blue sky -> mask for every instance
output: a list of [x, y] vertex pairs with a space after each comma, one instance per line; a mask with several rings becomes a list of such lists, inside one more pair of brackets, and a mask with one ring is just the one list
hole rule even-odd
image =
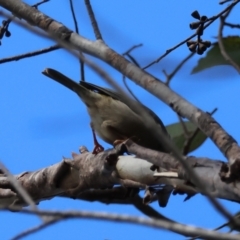
[[[0, 65], [1, 78], [0, 101], [1, 120], [0, 125], [0, 158], [10, 171], [15, 174], [45, 167], [60, 161], [63, 156], [70, 157], [71, 151], [77, 152], [80, 145], [86, 145], [89, 149], [93, 148], [92, 134], [89, 125], [90, 121], [85, 107], [75, 94], [40, 74], [47, 67], [55, 68], [75, 80], [79, 80], [79, 61], [63, 50], [59, 50], [50, 53]], [[194, 20], [190, 14], [195, 10], [210, 17], [217, 14], [226, 6], [219, 5], [217, 1], [172, 1], [145, 0], [133, 1], [113, 1], [109, 0], [101, 1], [93, 0], [92, 5], [104, 39], [108, 45], [121, 54], [134, 45], [143, 43], [143, 47], [135, 50], [132, 54], [143, 67], [161, 55], [167, 50], [193, 33], [188, 24]], [[239, 142], [238, 124], [240, 120], [239, 107], [239, 77], [236, 71], [230, 66], [219, 66], [193, 75], [189, 74], [201, 56], [194, 56], [182, 69], [171, 82], [171, 87], [182, 96], [203, 110], [209, 112], [218, 107], [215, 117], [223, 127]], [[157, 238], [182, 239], [181, 236], [161, 230], [157, 230], [133, 225], [85, 220], [66, 220], [25, 239], [86, 239], [93, 240], [97, 239], [122, 240], [138, 239], [140, 240]], [[208, 202], [204, 196], [198, 195], [184, 203], [184, 196], [172, 196], [166, 208], [161, 208], [155, 203], [151, 205], [168, 217], [180, 222], [209, 228], [213, 228], [223, 223], [224, 219]], [[11, 23], [10, 29], [12, 37], [3, 39], [0, 49], [0, 58], [6, 57], [33, 51], [53, 45], [51, 41], [43, 39]], [[39, 208], [53, 210], [91, 210], [130, 214], [142, 216], [140, 212], [131, 206], [115, 205], [107, 205], [68, 199], [55, 198], [40, 203]], [[18, 233], [36, 225], [40, 222], [38, 218], [15, 213], [0, 212], [0, 233], [1, 239], [8, 239]], [[167, 125], [177, 121], [176, 114], [172, 112], [170, 108], [133, 83], [128, 83], [141, 101], [155, 112], [163, 121]], [[48, 3], [41, 5], [39, 9], [46, 14], [61, 22], [71, 29], [74, 29], [68, 1], [60, 1], [52, 0]], [[170, 54], [159, 63], [147, 70], [164, 81], [163, 69], [170, 73], [181, 60], [190, 53], [185, 45]], [[83, 1], [74, 0], [74, 4], [81, 34], [85, 37], [94, 40], [93, 31]], [[208, 140], [203, 146], [192, 154], [196, 156], [204, 156], [214, 159], [225, 160], [220, 151]], [[214, 41], [217, 34], [219, 20], [205, 31], [204, 39]], [[86, 80], [103, 86], [107, 83], [86, 67]], [[116, 71], [98, 60], [93, 59], [116, 80], [121, 83], [122, 76]], [[222, 200], [222, 204], [233, 213], [239, 210], [238, 204]], [[238, 24], [237, 13], [240, 7], [238, 5], [228, 20]], [[237, 35], [237, 30], [226, 29], [223, 35]], [[31, 5], [36, 1], [25, 1]], [[100, 141], [106, 148], [110, 146]]]

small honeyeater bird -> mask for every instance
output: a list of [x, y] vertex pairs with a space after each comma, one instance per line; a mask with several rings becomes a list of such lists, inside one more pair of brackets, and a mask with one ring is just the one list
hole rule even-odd
[[[91, 119], [91, 126], [96, 133], [106, 142], [112, 145], [117, 140], [124, 140], [131, 138], [138, 144], [144, 147], [163, 152], [169, 152], [166, 147], [162, 143], [160, 137], [157, 137], [156, 134], [152, 134], [146, 126], [143, 120], [139, 114], [127, 104], [126, 99], [119, 94], [119, 93], [107, 88], [100, 87], [84, 81], [77, 83], [54, 69], [47, 68], [42, 73], [46, 76], [60, 83], [77, 94], [85, 104]], [[156, 128], [160, 128], [163, 133], [168, 136], [167, 130], [162, 122], [156, 114], [144, 105], [142, 106], [154, 120], [156, 124]], [[131, 101], [135, 101], [132, 98]]]
[[[54, 69], [47, 68], [43, 72], [43, 74], [68, 88], [77, 94], [85, 104], [91, 119], [91, 125], [93, 132], [94, 141], [95, 147], [93, 153], [97, 153], [103, 150], [102, 146], [98, 143], [95, 136], [95, 132], [106, 142], [112, 145], [118, 140], [124, 140], [131, 138], [138, 144], [144, 147], [163, 152], [169, 153], [168, 148], [162, 144], [161, 137], [158, 137], [156, 133], [158, 129], [169, 138], [169, 136], [165, 127], [161, 120], [155, 113], [145, 106], [141, 104], [141, 106], [152, 118], [155, 123], [156, 123], [150, 131], [146, 125], [143, 118], [136, 109], [131, 106], [124, 96], [117, 92], [110, 89], [101, 87], [84, 81], [77, 83]], [[173, 187], [171, 186], [165, 186], [159, 192], [158, 200], [161, 207], [165, 207], [171, 194]], [[133, 99], [131, 99], [132, 103], [137, 102]], [[154, 165], [152, 169], [156, 169]]]

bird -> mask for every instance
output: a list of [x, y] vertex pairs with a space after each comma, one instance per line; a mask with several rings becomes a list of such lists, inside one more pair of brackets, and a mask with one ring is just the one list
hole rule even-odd
[[[162, 152], [170, 153], [169, 148], [162, 143], [161, 138], [157, 136], [156, 132], [161, 131], [166, 137], [170, 137], [161, 119], [149, 108], [133, 99], [127, 99], [118, 92], [111, 89], [101, 87], [85, 81], [76, 82], [56, 70], [47, 67], [42, 73], [51, 79], [61, 84], [76, 93], [84, 103], [86, 106], [91, 119], [90, 125], [92, 129], [95, 147], [92, 153], [97, 154], [105, 149], [97, 142], [95, 131], [99, 137], [111, 145], [113, 145], [117, 142], [126, 140], [130, 138], [143, 147]], [[157, 197], [161, 207], [165, 207], [173, 190], [173, 187], [166, 185], [158, 193]], [[134, 107], [135, 103], [140, 104], [143, 111], [146, 111], [155, 123], [154, 127], [159, 129], [149, 129], [139, 111]], [[154, 171], [158, 169], [158, 167], [153, 165], [150, 169]], [[130, 100], [132, 104], [128, 104]]]
[[[163, 145], [160, 137], [156, 136], [155, 131], [149, 131], [149, 130], [139, 112], [129, 104], [124, 96], [117, 92], [111, 89], [101, 87], [85, 81], [76, 82], [56, 70], [47, 67], [42, 73], [51, 79], [63, 85], [77, 94], [86, 106], [92, 122], [90, 124], [94, 133], [96, 132], [99, 137], [109, 144], [114, 145], [115, 140], [121, 140], [123, 141], [130, 138], [139, 145], [154, 150], [164, 152], [169, 152], [168, 148]], [[156, 128], [159, 128], [165, 136], [169, 137], [168, 133], [161, 119], [151, 110], [142, 104], [141, 105], [152, 118], [156, 124]], [[101, 146], [96, 139], [95, 134], [93, 134], [94, 138], [95, 147], [94, 151], [102, 151]], [[136, 102], [132, 97], [130, 101]]]

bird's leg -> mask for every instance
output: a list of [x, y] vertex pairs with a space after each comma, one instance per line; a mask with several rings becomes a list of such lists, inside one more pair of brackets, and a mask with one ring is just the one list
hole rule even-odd
[[94, 148], [92, 153], [95, 154], [97, 154], [105, 150], [104, 149], [99, 143], [98, 143], [96, 135], [92, 124], [91, 122], [90, 125], [92, 130], [94, 143]]

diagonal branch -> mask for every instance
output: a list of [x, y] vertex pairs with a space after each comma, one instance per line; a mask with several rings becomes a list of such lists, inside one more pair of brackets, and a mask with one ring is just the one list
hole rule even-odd
[[32, 228], [28, 229], [27, 230], [22, 232], [18, 234], [12, 238], [10, 239], [13, 240], [18, 240], [22, 238], [30, 235], [36, 232], [38, 232], [43, 229], [52, 225], [62, 220], [66, 219], [68, 218], [55, 217], [51, 217], [50, 219]]
[[174, 223], [162, 220], [153, 219], [149, 219], [141, 217], [119, 214], [113, 214], [102, 212], [78, 211], [67, 211], [63, 212], [55, 211], [36, 211], [24, 209], [20, 212], [22, 213], [36, 215], [51, 216], [58, 217], [62, 219], [70, 218], [91, 219], [95, 219], [109, 221], [117, 222], [130, 223], [149, 227], [159, 229], [164, 229], [178, 233], [182, 235], [189, 236], [194, 236], [199, 235], [204, 238], [215, 240], [215, 239], [224, 240], [228, 239], [229, 240], [239, 240], [239, 236], [235, 234], [215, 232], [211, 230], [207, 230], [183, 224], [178, 223]]

